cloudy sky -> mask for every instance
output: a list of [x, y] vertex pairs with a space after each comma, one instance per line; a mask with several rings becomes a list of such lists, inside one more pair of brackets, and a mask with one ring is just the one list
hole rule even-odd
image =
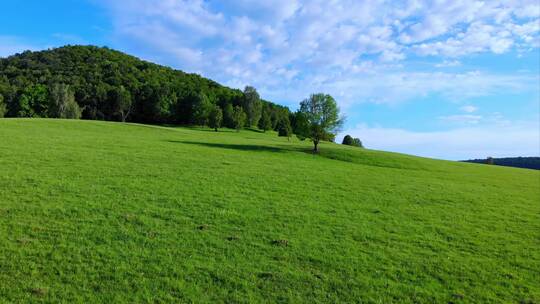
[[313, 92], [326, 92], [335, 97], [347, 119], [343, 132], [361, 138], [367, 147], [446, 159], [459, 159], [512, 156], [539, 156], [540, 149], [540, 0], [506, 0], [372, 1], [320, 0], [306, 1], [284, 0], [253, 1], [249, 0], [121, 0], [3, 0], [0, 15], [0, 57], [28, 49], [35, 50], [70, 44], [91, 44], [115, 48], [148, 60], [205, 76], [232, 87], [255, 86], [264, 98], [296, 109], [299, 102]]

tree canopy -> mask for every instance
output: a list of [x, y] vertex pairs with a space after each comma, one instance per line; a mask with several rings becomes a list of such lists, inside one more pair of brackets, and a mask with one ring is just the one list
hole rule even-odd
[[214, 105], [209, 114], [209, 127], [213, 128], [217, 133], [218, 129], [222, 126], [223, 117], [223, 113], [220, 107], [216, 105]]
[[[226, 87], [206, 78], [144, 61], [137, 58], [111, 49], [92, 46], [67, 46], [59, 48], [36, 52], [28, 51], [5, 58], [0, 58], [0, 94], [3, 100], [0, 105], [7, 117], [59, 117], [58, 113], [51, 115], [49, 108], [57, 106], [56, 87], [64, 86], [68, 87], [83, 119], [90, 119], [138, 122], [142, 123], [199, 124], [207, 124], [210, 112], [214, 106], [219, 106], [224, 113], [224, 122], [226, 127], [233, 127], [232, 113], [235, 106], [245, 106], [244, 112], [249, 113], [249, 125], [256, 126], [260, 118], [262, 106], [269, 109], [272, 125], [276, 126], [281, 116], [291, 114], [287, 108], [261, 99], [255, 88], [247, 87], [245, 93], [240, 90]], [[68, 105], [72, 111], [77, 110], [72, 103]]]
[[247, 116], [242, 107], [241, 106], [237, 106], [234, 108], [233, 115], [234, 128], [238, 131], [244, 126], [245, 126], [247, 120]]
[[300, 104], [299, 114], [297, 115], [295, 120], [296, 126], [295, 132], [301, 138], [309, 138], [313, 141], [314, 147], [313, 151], [318, 152], [318, 145], [321, 140], [328, 140], [333, 141], [334, 138], [339, 129], [343, 124], [344, 118], [340, 116], [337, 104], [333, 97], [327, 94], [320, 93], [316, 94], [313, 94], [308, 98], [302, 101]]
[[257, 125], [261, 116], [262, 105], [259, 94], [254, 87], [250, 86], [246, 86], [244, 90], [244, 101], [242, 105], [247, 116], [247, 125], [250, 127]]

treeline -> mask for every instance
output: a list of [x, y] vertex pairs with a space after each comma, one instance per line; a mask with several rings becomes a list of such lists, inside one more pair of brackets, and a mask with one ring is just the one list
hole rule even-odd
[[504, 166], [540, 170], [540, 157], [522, 157], [500, 158], [492, 158], [490, 157], [486, 159], [476, 159], [463, 161], [465, 162], [486, 164], [490, 164]]
[[0, 117], [43, 117], [76, 118], [99, 120], [126, 121], [157, 124], [183, 124], [208, 125], [216, 128], [223, 126], [231, 128], [258, 127], [263, 130], [275, 130], [288, 134], [292, 133], [291, 119], [295, 116], [286, 108], [261, 99], [254, 87], [246, 87], [244, 91], [229, 88], [195, 74], [190, 74], [141, 60], [135, 57], [110, 49], [91, 46], [66, 46], [50, 50], [35, 52], [28, 51], [6, 58], [0, 59]]

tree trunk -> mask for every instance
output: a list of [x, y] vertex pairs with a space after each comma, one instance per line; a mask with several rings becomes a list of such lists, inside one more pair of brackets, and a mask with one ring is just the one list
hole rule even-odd
[[216, 126], [215, 131], [216, 132], [218, 132], [218, 128]]
[[318, 152], [318, 147], [319, 141], [317, 140], [312, 142], [314, 143], [314, 147], [313, 152], [316, 153]]

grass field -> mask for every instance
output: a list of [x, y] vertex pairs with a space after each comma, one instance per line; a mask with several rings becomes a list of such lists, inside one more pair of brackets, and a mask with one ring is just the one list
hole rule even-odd
[[147, 302], [244, 303], [267, 302], [296, 303], [450, 303], [540, 303], [540, 171], [443, 161], [324, 143], [319, 156], [308, 153], [310, 143], [247, 130], [240, 132], [158, 127], [93, 121], [22, 119], [0, 119], [0, 302], [77, 302], [134, 303]]

